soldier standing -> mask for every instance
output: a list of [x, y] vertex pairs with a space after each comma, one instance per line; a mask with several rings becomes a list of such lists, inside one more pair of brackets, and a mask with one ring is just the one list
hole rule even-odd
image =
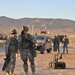
[[63, 55], [65, 52], [65, 48], [68, 55], [68, 48], [69, 40], [65, 34], [63, 41]]
[[22, 59], [24, 64], [23, 65], [24, 70], [26, 74], [27, 75], [28, 75], [28, 62], [27, 64], [28, 58], [31, 64], [31, 67], [32, 75], [34, 75], [35, 71], [34, 57], [32, 53], [33, 53], [34, 49], [34, 45], [36, 42], [28, 32], [29, 28], [27, 26], [23, 26], [23, 29], [21, 33], [20, 47], [20, 51], [21, 59]]
[[8, 63], [6, 65], [4, 70], [3, 71], [5, 70], [6, 71], [6, 75], [16, 75], [13, 73], [14, 71], [16, 59], [16, 54], [18, 51], [18, 41], [16, 37], [17, 35], [16, 36], [17, 32], [15, 29], [11, 31], [10, 34], [10, 38], [7, 38], [6, 40], [5, 47], [5, 51], [6, 57], [10, 57], [8, 58], [10, 59], [7, 58], [6, 62], [5, 60], [6, 63], [8, 59], [8, 61]]
[[53, 40], [53, 44], [54, 52], [57, 52], [58, 44], [57, 36], [55, 35]]
[[59, 50], [60, 44], [60, 38], [58, 34], [57, 39], [58, 48], [57, 49], [60, 54], [60, 48]]

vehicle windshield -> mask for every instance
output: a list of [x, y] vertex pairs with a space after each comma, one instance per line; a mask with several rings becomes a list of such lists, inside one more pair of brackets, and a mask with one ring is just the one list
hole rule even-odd
[[46, 39], [42, 36], [38, 36], [37, 35], [36, 40], [43, 40]]

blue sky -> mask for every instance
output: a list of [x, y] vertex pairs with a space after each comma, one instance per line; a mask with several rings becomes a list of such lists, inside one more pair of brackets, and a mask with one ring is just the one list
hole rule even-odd
[[28, 17], [33, 18], [55, 18], [68, 19], [75, 20], [75, 0], [0, 0], [0, 16], [6, 16], [11, 18], [15, 18], [15, 19]]

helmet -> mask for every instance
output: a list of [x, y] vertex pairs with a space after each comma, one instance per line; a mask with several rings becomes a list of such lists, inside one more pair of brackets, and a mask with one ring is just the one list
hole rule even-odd
[[10, 33], [13, 34], [17, 34], [17, 32], [14, 28], [13, 31], [12, 29]]
[[22, 29], [28, 31], [29, 29], [27, 26], [23, 26]]

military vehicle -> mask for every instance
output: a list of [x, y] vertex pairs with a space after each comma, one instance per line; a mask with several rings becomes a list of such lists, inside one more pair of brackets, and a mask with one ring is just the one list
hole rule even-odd
[[43, 30], [39, 33], [45, 35], [48, 33], [44, 30]]
[[7, 36], [8, 35], [3, 34], [0, 34], [0, 40], [6, 40]]
[[36, 48], [39, 52], [40, 51], [41, 54], [44, 54], [45, 50], [47, 50], [47, 53], [50, 53], [52, 49], [51, 39], [49, 37], [42, 35], [36, 35], [35, 38], [37, 43], [36, 44]]

